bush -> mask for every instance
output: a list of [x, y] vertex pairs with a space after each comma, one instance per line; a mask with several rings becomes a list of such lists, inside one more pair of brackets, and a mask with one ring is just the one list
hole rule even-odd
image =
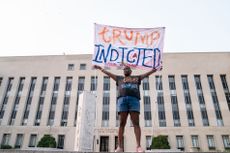
[[170, 147], [167, 136], [160, 135], [156, 137], [153, 137], [151, 147], [151, 149], [170, 149]]
[[14, 148], [17, 149], [21, 148], [21, 146], [19, 145], [15, 145]]
[[44, 135], [38, 143], [37, 147], [43, 147], [52, 148], [56, 148], [56, 142], [55, 138], [50, 135]]
[[8, 145], [1, 145], [0, 149], [1, 148], [2, 149], [12, 149], [12, 146]]

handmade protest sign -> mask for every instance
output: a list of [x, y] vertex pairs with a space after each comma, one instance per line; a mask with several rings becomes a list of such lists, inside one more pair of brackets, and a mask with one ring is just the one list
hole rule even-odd
[[128, 65], [132, 67], [145, 68], [151, 69], [160, 67], [162, 63], [162, 57], [164, 37], [165, 27], [153, 28], [129, 28], [119, 27], [104, 25], [95, 24], [95, 35], [94, 50], [94, 54], [92, 60], [92, 65], [109, 66], [120, 66], [123, 64]]

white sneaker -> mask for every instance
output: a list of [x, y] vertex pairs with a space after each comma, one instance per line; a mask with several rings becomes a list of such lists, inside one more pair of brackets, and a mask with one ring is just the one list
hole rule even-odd
[[136, 148], [136, 152], [140, 152], [144, 153], [145, 152], [140, 146]]
[[121, 148], [118, 146], [115, 151], [116, 152], [124, 152], [123, 149], [124, 148]]

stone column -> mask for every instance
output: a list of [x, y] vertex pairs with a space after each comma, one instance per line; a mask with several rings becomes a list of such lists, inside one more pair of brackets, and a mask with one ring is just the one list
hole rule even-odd
[[84, 152], [93, 152], [94, 130], [96, 118], [96, 99], [95, 95], [89, 92], [85, 91], [79, 96], [79, 98], [78, 113], [76, 129], [75, 143], [75, 147], [74, 149], [75, 151]]

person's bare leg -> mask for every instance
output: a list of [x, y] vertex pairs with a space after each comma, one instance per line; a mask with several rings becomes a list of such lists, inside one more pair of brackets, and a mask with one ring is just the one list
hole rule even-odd
[[128, 112], [120, 112], [119, 117], [120, 124], [118, 134], [118, 146], [121, 148], [125, 147], [123, 145], [123, 136], [126, 123], [128, 115]]
[[141, 131], [139, 123], [139, 113], [137, 112], [130, 112], [130, 116], [134, 127], [134, 132], [136, 137], [136, 141], [137, 147], [140, 147]]

